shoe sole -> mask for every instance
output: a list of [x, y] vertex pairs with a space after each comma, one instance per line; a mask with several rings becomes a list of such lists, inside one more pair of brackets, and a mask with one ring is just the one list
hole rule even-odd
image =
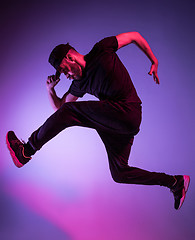
[[184, 181], [184, 187], [182, 191], [183, 191], [182, 194], [182, 198], [180, 200], [180, 204], [178, 208], [179, 210], [183, 204], [184, 200], [185, 200], [186, 194], [187, 193], [190, 182], [190, 177], [188, 175], [184, 175], [183, 177]]
[[24, 166], [22, 163], [20, 163], [15, 154], [15, 153], [11, 147], [9, 141], [8, 137], [9, 133], [9, 131], [6, 135], [6, 143], [11, 155], [13, 161], [16, 167], [20, 168]]

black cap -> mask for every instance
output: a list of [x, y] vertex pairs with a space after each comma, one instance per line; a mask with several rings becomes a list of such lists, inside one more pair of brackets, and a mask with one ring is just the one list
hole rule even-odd
[[[75, 49], [67, 43], [68, 44], [61, 44], [56, 46], [52, 51], [50, 55], [48, 60], [51, 65], [57, 70], [59, 66], [61, 63], [63, 59], [66, 55], [70, 49]], [[59, 78], [60, 74], [58, 71], [56, 71], [56, 78]]]

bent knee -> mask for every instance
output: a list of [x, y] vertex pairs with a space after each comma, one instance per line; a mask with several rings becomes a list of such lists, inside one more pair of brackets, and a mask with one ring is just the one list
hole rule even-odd
[[113, 180], [117, 183], [125, 183], [125, 178], [124, 174], [120, 173], [122, 172], [116, 172], [118, 173], [114, 172], [116, 173], [111, 173], [112, 177]]

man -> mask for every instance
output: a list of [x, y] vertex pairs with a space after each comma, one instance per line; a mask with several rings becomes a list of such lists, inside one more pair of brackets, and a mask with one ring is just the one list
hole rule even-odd
[[[87, 55], [83, 55], [77, 52], [73, 47], [68, 44], [62, 44], [55, 47], [49, 57], [49, 62], [56, 70], [56, 74], [48, 77], [47, 82], [47, 87], [51, 103], [55, 111], [40, 128], [33, 132], [26, 144], [19, 141], [13, 131], [9, 131], [6, 137], [6, 141], [15, 165], [21, 167], [28, 162], [36, 151], [40, 150], [42, 146], [64, 129], [71, 126], [81, 126], [95, 129], [104, 143], [108, 156], [110, 170], [114, 181], [121, 183], [152, 185], [160, 185], [170, 188], [174, 195], [175, 203], [175, 209], [179, 209], [182, 205], [190, 182], [190, 177], [186, 175], [179, 175], [173, 176], [162, 173], [150, 172], [137, 168], [128, 166], [128, 160], [134, 137], [139, 131], [141, 120], [141, 101], [138, 96], [130, 77], [126, 69], [116, 54], [117, 50], [129, 44], [134, 43], [144, 52], [151, 62], [151, 66], [149, 74], [153, 76], [154, 81], [159, 85], [159, 79], [157, 74], [158, 62], [146, 40], [138, 32], [129, 32], [120, 34], [116, 36], [106, 38], [95, 44], [91, 51]], [[59, 77], [63, 72], [69, 80], [73, 80], [69, 89], [61, 99], [57, 96], [54, 88], [60, 80]], [[99, 101], [76, 101], [79, 97], [83, 97], [86, 92], [97, 97]]]

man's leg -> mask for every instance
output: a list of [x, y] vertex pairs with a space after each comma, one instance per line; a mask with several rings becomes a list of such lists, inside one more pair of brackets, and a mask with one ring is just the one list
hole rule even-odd
[[133, 184], [150, 185], [159, 185], [163, 186], [170, 187], [176, 182], [173, 176], [162, 173], [151, 172], [134, 167], [130, 167], [128, 164], [129, 157], [134, 138], [128, 135], [124, 135], [116, 134], [116, 135], [98, 131], [98, 133], [103, 141], [107, 151], [109, 163], [110, 171], [114, 181], [121, 183]]
[[45, 123], [34, 132], [32, 134], [29, 139], [29, 142], [35, 151], [40, 150], [43, 145], [45, 144], [66, 128], [73, 126], [83, 126], [87, 127], [88, 125], [88, 121], [78, 113], [76, 109], [71, 106], [76, 104], [78, 103], [65, 103], [67, 104], [63, 104], [61, 108], [48, 118]]
[[175, 209], [179, 209], [182, 205], [184, 201], [186, 193], [187, 192], [190, 180], [189, 176], [184, 175], [184, 176], [180, 175], [176, 176], [169, 175], [164, 173], [150, 172], [139, 168], [133, 167], [128, 166], [128, 160], [130, 153], [131, 147], [133, 143], [134, 138], [128, 135], [122, 135], [116, 134], [118, 135], [109, 134], [104, 132], [98, 131], [98, 133], [105, 145], [107, 151], [110, 169], [112, 177], [116, 182], [121, 183], [131, 184], [152, 185], [157, 185], [164, 186], [170, 188], [174, 195], [175, 203]]
[[[73, 126], [83, 126], [85, 127], [103, 129], [107, 131], [111, 131], [115, 130], [122, 131], [121, 127], [120, 118], [125, 119], [125, 114], [124, 110], [119, 107], [116, 103], [114, 104], [108, 101], [86, 101], [82, 102], [72, 102], [63, 104], [61, 108], [48, 118], [44, 124], [34, 132], [31, 135], [27, 144], [24, 144], [18, 139], [13, 131], [8, 131], [6, 138], [7, 145], [10, 151], [10, 153], [14, 162], [17, 167], [21, 167], [31, 159], [31, 155], [35, 154], [36, 151], [41, 149], [42, 146], [54, 137], [63, 130], [68, 127]], [[122, 124], [123, 128], [123, 131], [127, 131], [128, 127], [127, 124]]]
[[[177, 179], [173, 176], [162, 173], [149, 172], [141, 169], [128, 166], [128, 159], [133, 139], [128, 136], [130, 135], [122, 135], [122, 133], [128, 132], [135, 135], [139, 131], [140, 114], [140, 110], [132, 104], [132, 106], [128, 106], [128, 111], [126, 111], [127, 107], [123, 107], [123, 106], [114, 102], [106, 101], [88, 101], [86, 102], [82, 102], [66, 103], [57, 111], [37, 130], [32, 134], [27, 145], [20, 142], [12, 131], [8, 132], [6, 138], [7, 144], [15, 164], [17, 167], [21, 167], [32, 158], [29, 157], [38, 150], [47, 142], [54, 137], [60, 132], [67, 127], [74, 126], [81, 126], [93, 128], [97, 130], [107, 149], [111, 173], [115, 181], [119, 182], [149, 185], [160, 185], [170, 187], [174, 185], [173, 191], [175, 198], [179, 199], [177, 202], [181, 203], [180, 198], [184, 199], [189, 183], [189, 179], [188, 175], [184, 180], [183, 176]], [[116, 135], [116, 131], [121, 134]]]
[[[47, 119], [45, 123], [35, 131], [31, 135], [27, 144], [23, 143], [18, 139], [13, 131], [9, 131], [6, 136], [6, 142], [14, 163], [18, 167], [20, 168], [30, 160], [32, 155], [38, 150], [46, 143], [53, 138], [60, 132], [66, 128], [72, 126], [87, 126], [89, 121], [80, 114], [76, 112], [76, 108], [72, 108], [71, 105], [76, 103], [68, 103], [63, 105], [63, 106]], [[82, 104], [84, 108], [84, 104]]]
[[97, 129], [100, 129], [107, 132], [118, 132], [123, 133], [129, 131], [129, 115], [132, 116], [132, 125], [135, 122], [136, 127], [133, 128], [131, 127], [133, 133], [137, 133], [139, 130], [139, 124], [134, 119], [136, 118], [134, 113], [136, 111], [132, 105], [133, 109], [129, 109], [128, 116], [125, 110], [121, 108], [119, 104], [109, 101], [81, 101], [79, 102], [72, 102], [63, 104], [63, 106], [51, 116], [47, 120], [42, 126], [33, 133], [29, 139], [29, 142], [35, 151], [39, 150], [44, 144], [54, 137], [60, 132], [66, 128], [72, 126], [80, 126]]

